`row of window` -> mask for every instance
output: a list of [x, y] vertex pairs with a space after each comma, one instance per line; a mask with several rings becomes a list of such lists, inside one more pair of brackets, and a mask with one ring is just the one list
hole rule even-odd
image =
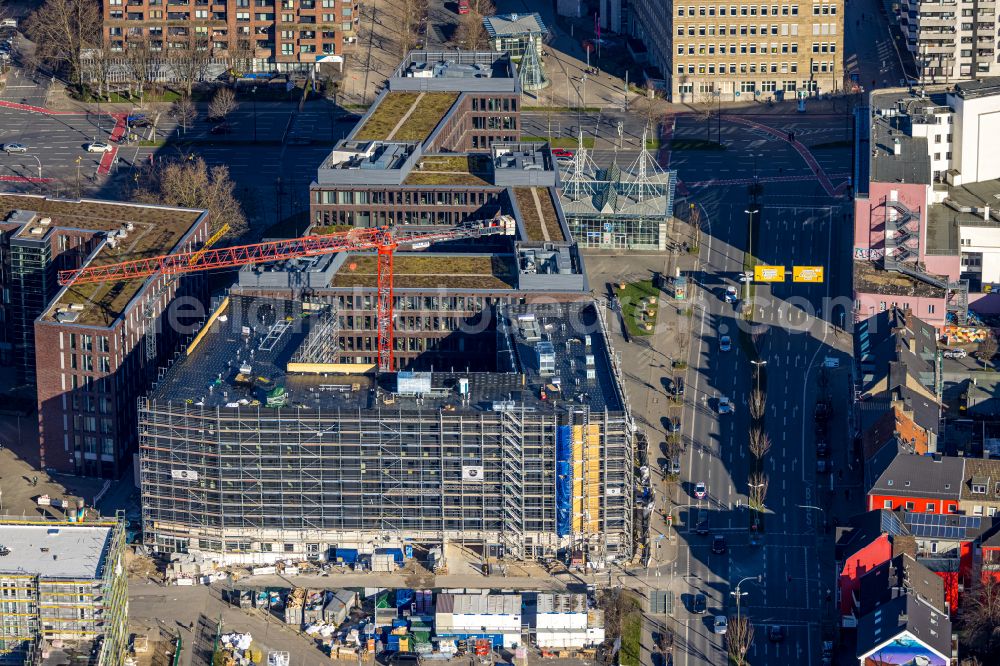
[[[748, 16], [779, 16], [779, 5], [732, 5], [722, 6], [697, 6], [697, 13], [695, 6], [677, 6], [677, 16], [681, 17], [686, 16]], [[799, 5], [780, 5], [780, 16], [799, 16]], [[818, 5], [814, 7], [814, 15], [819, 7], [824, 7], [827, 14], [836, 14], [836, 7], [829, 5]]]
[[677, 56], [688, 55], [723, 55], [727, 53], [734, 55], [738, 52], [742, 54], [770, 53], [775, 54], [798, 53], [798, 44], [756, 43], [743, 43], [739, 44], [734, 43], [730, 44], [699, 44], [677, 44]]
[[677, 36], [724, 36], [728, 35], [732, 36], [783, 35], [798, 35], [798, 24], [746, 25], [696, 25], [692, 24], [687, 26], [679, 25], [677, 29]]
[[[785, 80], [780, 83], [780, 87], [778, 81], [769, 80], [760, 82], [748, 81], [741, 81], [739, 85], [741, 94], [746, 93], [751, 94], [757, 92], [774, 92], [778, 90], [789, 92], [794, 92], [799, 89], [814, 92], [818, 92], [818, 83], [813, 80], [808, 80], [797, 82], [793, 80]], [[715, 84], [711, 82], [700, 82], [698, 86], [698, 92], [702, 94], [715, 94]], [[681, 83], [678, 87], [679, 94], [694, 94], [694, 83]], [[760, 88], [756, 88], [758, 84]]]
[[[316, 8], [316, 0], [301, 0], [299, 9], [312, 10]], [[336, 8], [338, 0], [320, 0], [320, 7], [328, 9]], [[272, 0], [256, 0], [255, 7], [275, 7], [276, 3]], [[280, 5], [281, 9], [295, 9], [295, 0], [282, 0]], [[187, 6], [191, 4], [190, 0], [169, 0], [169, 6]], [[234, 5], [238, 7], [250, 7], [250, 0], [234, 0]], [[108, 6], [123, 6], [123, 0], [107, 0]], [[152, 6], [163, 5], [162, 0], [148, 0], [147, 5]], [[353, 5], [354, 0], [339, 0], [340, 5]], [[195, 5], [208, 5], [208, 0], [196, 0]], [[344, 6], [341, 11], [347, 13], [353, 11], [352, 6]], [[137, 2], [130, 0], [128, 5], [142, 5], [141, 0]]]
[[[703, 75], [724, 74], [749, 74], [764, 73], [798, 73], [798, 63], [792, 62], [790, 63], [761, 63], [758, 71], [758, 63], [738, 63], [720, 64], [708, 63], [681, 65], [677, 66], [677, 74], [699, 74]], [[824, 62], [824, 67], [822, 71], [826, 71]]]
[[375, 205], [426, 206], [480, 206], [497, 201], [498, 193], [479, 190], [465, 191], [419, 191], [405, 190], [371, 191], [362, 190], [351, 191], [323, 190], [315, 192], [315, 203], [320, 204], [361, 205], [371, 204]]

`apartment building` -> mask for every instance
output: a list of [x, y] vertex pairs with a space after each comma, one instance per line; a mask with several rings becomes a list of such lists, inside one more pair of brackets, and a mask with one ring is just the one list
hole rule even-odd
[[843, 87], [845, 78], [843, 67], [843, 0], [771, 4], [732, 4], [720, 2], [693, 4], [672, 3], [669, 13], [663, 11], [664, 5], [656, 0], [637, 0], [631, 10], [632, 33], [643, 39], [649, 51], [649, 59], [668, 77], [670, 100], [676, 102], [700, 102], [781, 99], [839, 92]]
[[0, 664], [25, 664], [87, 663], [96, 666], [120, 666], [125, 663], [128, 644], [128, 576], [124, 566], [125, 537], [124, 520], [83, 523], [67, 523], [10, 519], [4, 518], [0, 523]]
[[225, 64], [236, 58], [254, 71], [308, 71], [323, 61], [342, 61], [344, 45], [354, 41], [359, 17], [359, 0], [103, 0], [103, 33], [112, 49], [125, 51], [131, 41], [148, 40], [150, 50], [168, 55], [191, 49], [211, 49], [214, 61]]
[[13, 297], [3, 307], [4, 337], [11, 341], [12, 357], [20, 379], [37, 389], [41, 465], [65, 473], [118, 478], [130, 462], [126, 457], [136, 442], [135, 400], [154, 378], [155, 372], [177, 343], [181, 330], [167, 319], [167, 307], [176, 296], [202, 296], [204, 281], [201, 277], [168, 278], [161, 275], [125, 282], [59, 285], [58, 271], [198, 248], [210, 235], [206, 211], [92, 200], [58, 200], [26, 195], [0, 195], [0, 255], [4, 264], [2, 289]]
[[997, 58], [997, 45], [1000, 28], [997, 17], [996, 3], [992, 1], [950, 0], [923, 1], [919, 0], [903, 0], [898, 5], [897, 21], [915, 65], [920, 83], [947, 83], [963, 79], [1000, 74], [1000, 63]]

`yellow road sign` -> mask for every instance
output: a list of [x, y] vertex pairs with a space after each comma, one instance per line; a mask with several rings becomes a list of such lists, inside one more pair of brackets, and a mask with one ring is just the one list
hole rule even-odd
[[821, 266], [793, 266], [793, 282], [820, 283], [824, 282], [824, 268]]
[[754, 282], [783, 282], [785, 279], [785, 266], [780, 266], [758, 265], [754, 267]]

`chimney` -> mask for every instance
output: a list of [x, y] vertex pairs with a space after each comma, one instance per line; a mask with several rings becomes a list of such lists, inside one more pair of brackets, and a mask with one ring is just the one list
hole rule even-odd
[[908, 347], [910, 352], [915, 354], [917, 350], [916, 349], [916, 342], [915, 337], [910, 337], [908, 340]]
[[901, 143], [899, 139], [895, 137], [893, 147], [893, 154], [897, 156], [901, 155]]

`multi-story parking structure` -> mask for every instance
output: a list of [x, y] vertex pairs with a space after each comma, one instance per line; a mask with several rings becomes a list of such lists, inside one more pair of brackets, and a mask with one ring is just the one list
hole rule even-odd
[[41, 465], [61, 472], [118, 478], [129, 465], [136, 441], [135, 398], [147, 389], [158, 368], [183, 334], [182, 318], [168, 322], [167, 307], [179, 295], [201, 296], [205, 282], [200, 277], [169, 278], [159, 275], [132, 281], [59, 286], [58, 271], [200, 248], [210, 237], [209, 219], [206, 211], [92, 200], [60, 200], [28, 195], [0, 195], [0, 236], [1, 286], [11, 299], [3, 304], [1, 325], [20, 379], [37, 389]]

